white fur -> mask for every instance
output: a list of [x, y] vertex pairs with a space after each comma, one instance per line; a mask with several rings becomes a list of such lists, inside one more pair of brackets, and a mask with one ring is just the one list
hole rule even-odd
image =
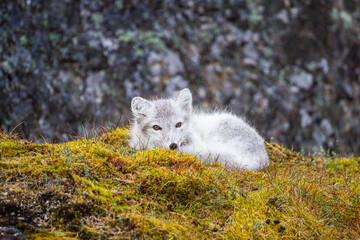
[[[129, 144], [132, 147], [138, 149], [148, 149], [157, 147], [168, 148], [173, 143], [177, 143], [179, 151], [197, 156], [207, 162], [215, 160], [224, 165], [228, 166], [233, 166], [248, 170], [258, 170], [267, 166], [269, 162], [263, 140], [257, 132], [240, 118], [228, 112], [214, 112], [210, 113], [198, 112], [193, 112], [192, 107], [192, 97], [189, 89], [184, 89], [171, 99], [162, 99], [153, 101], [149, 101], [139, 97], [135, 97], [132, 101], [132, 110], [134, 117]], [[153, 125], [158, 125], [162, 129], [157, 131], [153, 129]], [[180, 122], [183, 124], [180, 128], [174, 127]]]

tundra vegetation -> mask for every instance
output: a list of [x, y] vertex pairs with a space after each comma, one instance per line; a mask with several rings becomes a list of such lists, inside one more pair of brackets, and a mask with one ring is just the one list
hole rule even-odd
[[21, 139], [15, 135], [0, 133], [0, 226], [13, 226], [31, 239], [248, 239], [360, 239], [360, 158], [342, 158], [320, 154], [308, 157], [275, 143], [267, 143], [266, 148], [270, 158], [270, 166], [265, 170], [253, 172], [226, 168], [218, 163], [203, 163], [194, 156], [164, 149], [135, 151], [127, 146], [129, 130], [125, 128], [118, 128], [107, 131], [92, 138], [82, 138], [59, 144], [37, 144]]

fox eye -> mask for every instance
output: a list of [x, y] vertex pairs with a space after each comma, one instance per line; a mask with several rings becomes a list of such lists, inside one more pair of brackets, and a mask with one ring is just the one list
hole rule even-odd
[[180, 128], [182, 125], [181, 121], [180, 123], [179, 121], [175, 126], [176, 128]]
[[153, 129], [157, 131], [162, 129], [161, 128], [161, 127], [157, 125], [155, 125], [154, 124]]

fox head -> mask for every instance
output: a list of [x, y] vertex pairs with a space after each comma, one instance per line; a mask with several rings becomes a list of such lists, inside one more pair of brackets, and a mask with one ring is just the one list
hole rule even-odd
[[134, 97], [131, 102], [131, 108], [134, 118], [132, 130], [132, 146], [138, 149], [146, 149], [160, 147], [160, 148], [179, 149], [189, 143], [191, 134], [190, 120], [192, 113], [192, 96], [189, 89], [183, 89], [172, 98], [168, 99], [162, 99], [150, 101], [140, 97]]

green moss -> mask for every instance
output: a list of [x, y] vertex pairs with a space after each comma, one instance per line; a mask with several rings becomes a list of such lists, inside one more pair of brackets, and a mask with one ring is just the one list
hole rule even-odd
[[26, 44], [27, 46], [28, 41], [26, 36], [24, 35], [23, 34], [20, 38], [20, 41], [21, 45], [25, 46]]
[[102, 23], [103, 23], [104, 19], [104, 15], [102, 13], [98, 12], [94, 13], [91, 16], [92, 21], [94, 22], [95, 26], [97, 29], [100, 28]]
[[154, 31], [127, 31], [119, 30], [118, 32], [119, 36], [118, 38], [121, 43], [124, 44], [131, 44], [133, 49], [137, 54], [139, 56], [143, 55], [145, 50], [144, 48], [149, 48], [160, 52], [164, 52], [166, 48], [165, 44], [163, 40], [164, 37], [162, 33]]
[[78, 238], [68, 237], [67, 237], [61, 232], [56, 232], [56, 231], [54, 232], [40, 233], [28, 235], [28, 239], [41, 240], [74, 240]]
[[[115, 129], [92, 139], [82, 139], [60, 144], [36, 144], [18, 139], [16, 136], [0, 134], [0, 180], [3, 184], [0, 188], [0, 225], [14, 225], [32, 239], [106, 239], [110, 238], [139, 239], [326, 239], [344, 238], [351, 239], [359, 238], [360, 187], [360, 158], [330, 158], [322, 156], [308, 158], [274, 143], [266, 144], [271, 163], [264, 171], [252, 172], [227, 169], [218, 164], [204, 164], [195, 157], [175, 151], [160, 149], [137, 151], [128, 147], [127, 142], [129, 131], [125, 129]], [[285, 231], [279, 232], [280, 225], [285, 227]], [[266, 224], [265, 219], [270, 219], [272, 223]], [[280, 224], [273, 223], [275, 219], [280, 220]], [[220, 231], [212, 231], [215, 227]]]
[[9, 158], [17, 156], [22, 155], [27, 152], [26, 149], [23, 149], [20, 144], [13, 142], [0, 142], [0, 156], [1, 156], [3, 161], [6, 161], [6, 158]]
[[9, 62], [7, 61], [3, 61], [1, 65], [2, 65], [3, 69], [8, 73], [11, 73], [13, 69], [12, 68]]

